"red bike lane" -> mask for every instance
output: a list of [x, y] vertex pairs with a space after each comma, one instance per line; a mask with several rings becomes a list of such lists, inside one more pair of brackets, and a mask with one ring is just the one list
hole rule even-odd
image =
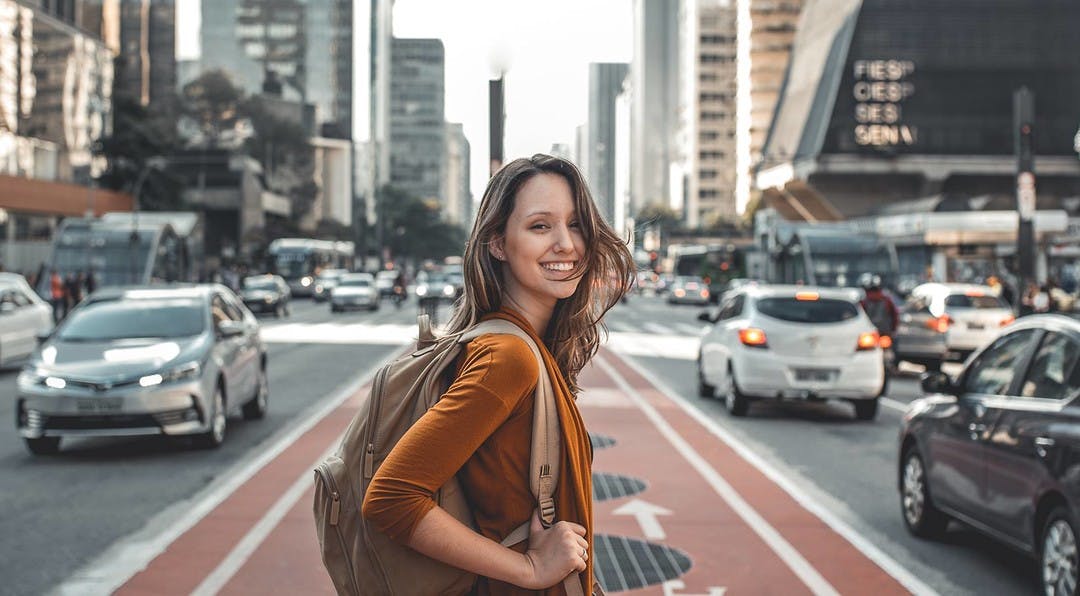
[[[605, 349], [582, 376], [583, 393], [578, 401], [594, 442], [595, 543], [593, 547], [598, 576], [609, 593], [719, 596], [723, 594], [902, 594], [927, 589], [893, 564], [882, 565], [806, 507], [724, 440], [623, 358]], [[115, 591], [121, 595], [207, 594], [334, 594], [319, 557], [312, 519], [313, 467], [335, 444], [368, 393], [366, 385], [303, 434]]]

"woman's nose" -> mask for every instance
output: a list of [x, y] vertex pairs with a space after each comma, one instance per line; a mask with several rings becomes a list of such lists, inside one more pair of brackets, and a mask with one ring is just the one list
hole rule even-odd
[[564, 226], [560, 226], [557, 230], [554, 249], [557, 252], [568, 252], [573, 250], [573, 246], [572, 237], [569, 229]]

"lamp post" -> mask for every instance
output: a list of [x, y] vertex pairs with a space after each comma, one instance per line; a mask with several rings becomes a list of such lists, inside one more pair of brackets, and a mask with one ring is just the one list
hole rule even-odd
[[[1035, 279], [1035, 236], [1033, 220], [1036, 209], [1036, 197], [1034, 167], [1034, 150], [1033, 141], [1035, 113], [1034, 106], [1034, 94], [1025, 86], [1015, 91], [1013, 96], [1015, 147], [1017, 162], [1016, 204], [1018, 217], [1016, 256], [1016, 263], [1020, 288], [1016, 296], [1022, 296], [1026, 293], [1028, 285]], [[1017, 300], [1018, 307], [1023, 300]]]

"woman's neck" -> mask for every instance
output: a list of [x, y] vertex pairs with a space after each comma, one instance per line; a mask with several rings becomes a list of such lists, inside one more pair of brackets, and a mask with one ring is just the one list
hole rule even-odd
[[540, 337], [544, 336], [554, 310], [553, 306], [538, 303], [534, 301], [519, 301], [509, 294], [503, 294], [503, 303], [518, 312], [532, 327], [534, 332]]

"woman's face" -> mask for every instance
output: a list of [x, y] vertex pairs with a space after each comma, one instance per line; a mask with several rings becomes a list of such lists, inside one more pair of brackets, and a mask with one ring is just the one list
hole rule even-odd
[[584, 263], [585, 242], [569, 184], [561, 175], [543, 173], [532, 177], [521, 186], [516, 196], [514, 208], [507, 221], [505, 236], [494, 241], [490, 249], [493, 256], [503, 262], [503, 272], [507, 296], [520, 307], [528, 309], [532, 307], [554, 308], [555, 301], [573, 296], [581, 277], [574, 276]]

